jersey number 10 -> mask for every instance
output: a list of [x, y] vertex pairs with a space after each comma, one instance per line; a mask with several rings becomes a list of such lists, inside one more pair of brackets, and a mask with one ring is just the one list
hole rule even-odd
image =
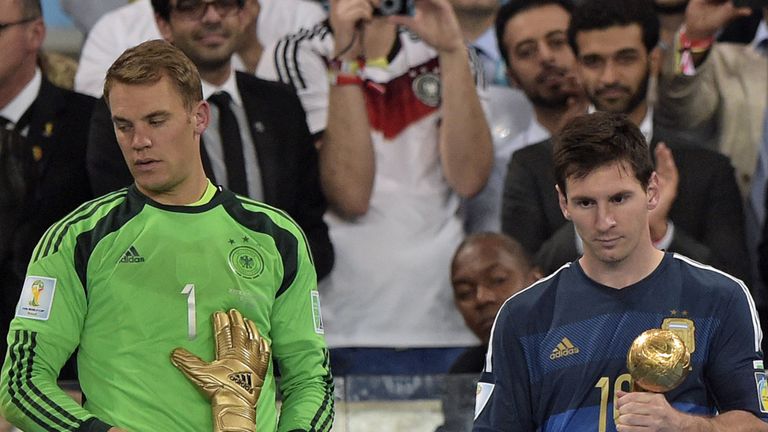
[[[600, 404], [600, 409], [598, 427], [598, 432], [606, 432], [607, 428], [607, 423], [608, 403], [610, 395], [610, 381], [609, 377], [601, 377], [598, 381], [595, 387], [600, 389], [601, 393]], [[621, 389], [622, 390], [628, 392], [631, 390], [631, 376], [627, 373], [618, 376], [613, 385], [613, 411], [614, 425], [618, 417], [617, 402], [617, 391]]]

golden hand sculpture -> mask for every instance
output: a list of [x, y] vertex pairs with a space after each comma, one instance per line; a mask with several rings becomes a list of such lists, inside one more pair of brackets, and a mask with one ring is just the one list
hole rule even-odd
[[253, 322], [244, 318], [237, 310], [233, 309], [228, 312], [215, 312], [213, 316], [216, 357], [213, 362], [206, 362], [183, 348], [176, 348], [171, 354], [171, 362], [211, 400], [213, 416], [213, 432], [254, 432], [256, 428], [256, 407], [260, 392], [269, 366], [271, 351], [266, 339], [261, 337]]

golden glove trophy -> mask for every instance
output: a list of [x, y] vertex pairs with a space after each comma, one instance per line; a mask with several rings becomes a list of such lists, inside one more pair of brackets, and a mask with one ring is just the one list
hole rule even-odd
[[233, 309], [228, 312], [215, 312], [213, 316], [216, 358], [209, 364], [183, 348], [176, 348], [171, 354], [171, 362], [212, 401], [213, 432], [254, 432], [256, 428], [256, 407], [258, 399], [270, 361], [270, 349], [265, 338], [261, 337], [253, 322], [244, 318], [237, 310]]
[[627, 358], [627, 367], [633, 380], [633, 391], [646, 391], [656, 393], [663, 393], [672, 390], [684, 381], [691, 369], [689, 352], [681, 338], [671, 331], [658, 329], [651, 329], [644, 332], [634, 340], [629, 350]]

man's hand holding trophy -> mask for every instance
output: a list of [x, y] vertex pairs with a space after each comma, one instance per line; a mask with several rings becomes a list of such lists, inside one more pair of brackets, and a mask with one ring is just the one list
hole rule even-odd
[[670, 405], [663, 394], [672, 390], [682, 383], [691, 370], [691, 355], [682, 339], [670, 330], [651, 329], [644, 332], [634, 340], [627, 354], [627, 367], [632, 379], [632, 393], [618, 392], [616, 425], [618, 430], [635, 430], [630, 428], [634, 426], [654, 430], [678, 430], [678, 428], [668, 429], [668, 426], [684, 421], [684, 416]]

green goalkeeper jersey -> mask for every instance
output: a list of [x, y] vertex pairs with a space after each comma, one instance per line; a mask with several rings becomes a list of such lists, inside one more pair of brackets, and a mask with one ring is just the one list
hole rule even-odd
[[[283, 401], [278, 421], [275, 381], [271, 365], [257, 405], [257, 431], [328, 431], [333, 423], [333, 387], [322, 326], [315, 273], [307, 243], [300, 228], [282, 211], [210, 186], [202, 202], [191, 206], [166, 206], [148, 199], [133, 186], [86, 203], [48, 230], [35, 249], [8, 337], [9, 350], [2, 371], [0, 401], [4, 415], [26, 432], [103, 430], [109, 424], [131, 431], [212, 431], [211, 404], [172, 364], [169, 355], [174, 348], [183, 347], [207, 361], [214, 359], [212, 313], [235, 308], [252, 321], [269, 342], [281, 374], [280, 387]], [[76, 348], [80, 384], [87, 402], [81, 407], [56, 386], [58, 371]]]

